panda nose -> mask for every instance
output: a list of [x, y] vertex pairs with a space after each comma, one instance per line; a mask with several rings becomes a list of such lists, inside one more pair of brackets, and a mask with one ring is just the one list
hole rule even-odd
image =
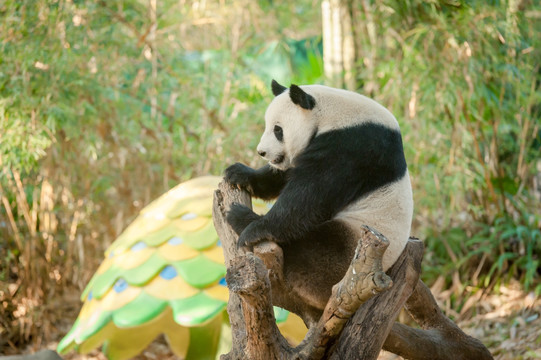
[[258, 151], [258, 153], [261, 157], [265, 157], [266, 153], [265, 151]]

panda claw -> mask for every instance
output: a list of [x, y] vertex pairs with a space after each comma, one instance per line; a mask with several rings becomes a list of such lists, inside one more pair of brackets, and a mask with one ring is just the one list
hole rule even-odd
[[248, 239], [244, 236], [240, 235], [237, 242], [237, 249], [239, 249], [244, 248], [248, 250], [251, 250], [253, 246], [254, 245], [258, 242], [256, 241], [248, 241]]

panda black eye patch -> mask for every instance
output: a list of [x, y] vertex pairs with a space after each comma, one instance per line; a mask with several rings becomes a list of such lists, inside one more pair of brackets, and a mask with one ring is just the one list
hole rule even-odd
[[283, 142], [283, 129], [279, 125], [275, 125], [273, 130], [274, 132], [274, 134], [278, 141]]

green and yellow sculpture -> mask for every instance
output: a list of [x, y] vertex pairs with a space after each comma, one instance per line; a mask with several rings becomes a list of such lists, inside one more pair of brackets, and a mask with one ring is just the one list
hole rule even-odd
[[[84, 354], [103, 344], [103, 352], [111, 360], [128, 359], [140, 353], [160, 334], [164, 334], [173, 352], [180, 358], [193, 359], [215, 359], [222, 331], [227, 321], [226, 307], [228, 299], [228, 291], [224, 278], [226, 270], [222, 251], [212, 220], [212, 206], [213, 192], [221, 179], [212, 175], [190, 180], [175, 187], [147, 206], [106, 251], [104, 260], [82, 294], [81, 299], [84, 303], [79, 315], [72, 328], [58, 345], [58, 351], [63, 354], [73, 349]], [[294, 342], [300, 342], [307, 330], [300, 319], [284, 310], [276, 308], [275, 312], [278, 324], [283, 334]], [[264, 202], [258, 202], [253, 204], [256, 212], [263, 213], [269, 210]]]

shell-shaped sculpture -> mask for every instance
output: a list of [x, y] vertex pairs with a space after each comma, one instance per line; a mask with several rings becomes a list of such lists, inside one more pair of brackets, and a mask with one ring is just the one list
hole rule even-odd
[[[226, 270], [222, 250], [212, 220], [212, 206], [213, 192], [222, 178], [213, 176], [207, 176], [190, 180], [175, 187], [144, 208], [139, 215], [112, 244], [105, 253], [105, 258], [85, 289], [81, 297], [83, 306], [72, 328], [58, 345], [58, 352], [63, 353], [73, 349], [81, 353], [86, 353], [103, 344], [103, 352], [110, 359], [118, 360], [130, 358], [140, 353], [160, 334], [164, 334], [173, 352], [182, 359], [215, 359], [225, 317], [224, 312], [228, 299], [228, 291], [224, 278]], [[283, 332], [294, 341], [301, 341], [307, 331], [300, 318], [276, 308], [277, 321]], [[263, 213], [268, 210], [266, 203], [254, 202], [255, 212]]]

